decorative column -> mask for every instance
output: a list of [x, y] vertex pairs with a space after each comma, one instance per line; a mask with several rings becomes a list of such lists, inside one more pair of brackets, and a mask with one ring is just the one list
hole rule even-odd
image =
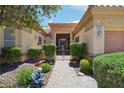
[[103, 54], [104, 52], [104, 25], [102, 24], [103, 23], [98, 20], [97, 24], [96, 25], [93, 30], [94, 30], [94, 46], [93, 53], [94, 55]]

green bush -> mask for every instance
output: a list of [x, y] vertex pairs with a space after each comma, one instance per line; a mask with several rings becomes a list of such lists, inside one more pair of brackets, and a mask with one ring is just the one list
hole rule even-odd
[[44, 73], [46, 73], [50, 71], [51, 69], [51, 65], [47, 63], [43, 63], [41, 66], [43, 74]]
[[31, 74], [33, 73], [33, 69], [31, 68], [22, 68], [17, 74], [17, 81], [18, 83], [21, 87], [25, 87], [29, 85], [31, 81]]
[[80, 71], [86, 74], [89, 74], [90, 68], [90, 64], [88, 60], [84, 59], [83, 58], [80, 62]]
[[90, 68], [89, 73], [92, 77], [93, 75], [93, 65], [92, 67], [93, 63], [93, 59], [94, 57], [89, 55], [85, 55], [84, 58], [85, 59], [89, 60], [89, 64]]
[[0, 84], [0, 88], [7, 88], [7, 86], [5, 84], [1, 83]]
[[70, 46], [70, 53], [73, 57], [82, 58], [84, 54], [86, 51], [86, 43], [81, 43], [83, 44], [77, 43], [71, 43]]
[[14, 48], [11, 46], [9, 47], [4, 47], [1, 49], [1, 53], [4, 58], [7, 53], [8, 53], [9, 49]]
[[41, 53], [42, 55], [42, 50], [40, 49], [34, 48], [30, 48], [28, 51], [28, 56], [31, 58], [36, 58], [40, 57]]
[[115, 53], [107, 54], [100, 56], [96, 56], [98, 57], [94, 58], [93, 63], [93, 72], [97, 81], [99, 87], [124, 87], [124, 52], [119, 52]]
[[12, 47], [14, 48], [10, 48], [7, 52], [6, 50], [5, 59], [6, 61], [12, 63], [10, 62], [15, 62], [20, 60], [21, 52], [21, 48], [17, 47]]
[[45, 56], [49, 57], [53, 57], [55, 54], [56, 46], [52, 44], [44, 44], [43, 47], [43, 51], [44, 49]]

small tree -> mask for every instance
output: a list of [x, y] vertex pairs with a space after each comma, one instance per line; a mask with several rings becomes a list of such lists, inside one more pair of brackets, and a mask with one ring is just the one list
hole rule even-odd
[[[56, 12], [58, 12], [58, 11], [60, 8], [60, 6], [56, 5], [8, 5], [10, 6], [6, 5], [2, 5], [1, 7], [0, 5], [0, 26], [13, 27], [20, 29], [24, 28], [28, 28], [36, 30], [39, 30], [37, 31], [41, 30], [41, 23], [44, 17], [46, 17], [50, 18], [54, 16], [55, 16]], [[41, 20], [38, 19], [40, 18]]]

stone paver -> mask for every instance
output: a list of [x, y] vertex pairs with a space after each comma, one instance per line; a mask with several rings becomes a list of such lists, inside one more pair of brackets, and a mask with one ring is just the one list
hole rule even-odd
[[71, 57], [67, 56], [63, 57], [61, 56], [57, 56], [55, 66], [53, 70], [52, 74], [48, 83], [46, 87], [47, 88], [96, 88], [97, 86], [97, 84], [95, 80], [89, 76], [83, 75], [85, 76], [77, 76], [77, 75], [72, 67], [69, 66], [69, 58]]

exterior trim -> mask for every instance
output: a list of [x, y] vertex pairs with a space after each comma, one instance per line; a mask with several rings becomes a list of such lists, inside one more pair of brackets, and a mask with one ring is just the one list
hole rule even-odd
[[92, 11], [91, 13], [93, 6], [89, 6], [86, 12], [83, 17], [82, 17], [80, 21], [75, 28], [72, 33], [74, 37], [84, 26], [85, 26], [90, 19], [91, 17], [92, 19]]

